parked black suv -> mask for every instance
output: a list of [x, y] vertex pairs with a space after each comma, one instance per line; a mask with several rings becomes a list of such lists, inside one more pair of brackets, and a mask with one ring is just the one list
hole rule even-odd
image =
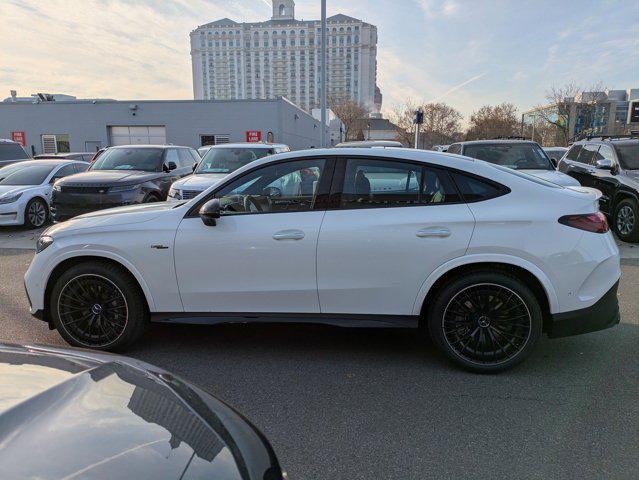
[[632, 242], [639, 242], [639, 137], [626, 138], [616, 137], [600, 137], [580, 141], [573, 144], [569, 151], [561, 159], [558, 166], [559, 171], [563, 172], [575, 178], [584, 186], [592, 187], [601, 191], [600, 208], [610, 219], [614, 229], [621, 240]]
[[137, 145], [112, 147], [108, 149], [93, 162], [87, 172], [67, 177], [56, 182], [52, 192], [51, 210], [52, 218], [57, 222], [88, 212], [125, 205], [162, 201], [166, 200], [171, 184], [178, 179], [192, 173], [194, 165], [201, 159], [196, 150], [186, 147], [164, 146], [148, 146]]

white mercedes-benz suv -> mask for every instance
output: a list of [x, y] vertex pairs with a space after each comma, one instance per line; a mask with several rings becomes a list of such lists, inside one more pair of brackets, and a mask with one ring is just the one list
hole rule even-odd
[[542, 334], [558, 337], [605, 329], [619, 323], [617, 287], [620, 276], [619, 252], [603, 215], [598, 211], [598, 191], [582, 187], [566, 188], [514, 170], [457, 155], [406, 149], [329, 149], [287, 153], [260, 159], [235, 171], [219, 183], [189, 201], [124, 207], [82, 215], [48, 229], [39, 239], [36, 254], [24, 278], [32, 314], [50, 324], [72, 345], [105, 350], [121, 349], [138, 339], [149, 322], [207, 323], [236, 322], [316, 322], [349, 327], [422, 327], [450, 359], [473, 371], [498, 371], [512, 366], [528, 356]]

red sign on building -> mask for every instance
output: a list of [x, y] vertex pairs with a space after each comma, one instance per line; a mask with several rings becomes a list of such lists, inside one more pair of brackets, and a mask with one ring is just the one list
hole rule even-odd
[[261, 142], [261, 131], [246, 131], [246, 141], [250, 143], [256, 143]]
[[16, 142], [21, 144], [23, 147], [26, 146], [26, 135], [24, 131], [13, 131], [15, 132], [11, 132], [11, 139]]

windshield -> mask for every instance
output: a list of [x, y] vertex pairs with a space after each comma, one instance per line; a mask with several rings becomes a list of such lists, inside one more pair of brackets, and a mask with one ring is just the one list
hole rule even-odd
[[538, 170], [553, 170], [555, 169], [547, 156], [538, 145], [531, 143], [517, 143], [513, 144], [471, 144], [466, 146], [463, 155], [486, 161], [490, 163], [506, 167], [517, 170], [533, 169]]
[[0, 169], [0, 185], [39, 185], [43, 183], [54, 167], [50, 165], [34, 165], [31, 161], [26, 164], [22, 163], [10, 165]]
[[621, 165], [624, 169], [633, 170], [639, 170], [639, 143], [626, 144], [628, 145], [619, 144], [615, 145], [619, 158]]
[[0, 144], [0, 161], [28, 159], [29, 157], [25, 151], [20, 145], [12, 143], [6, 143]]
[[113, 148], [107, 150], [94, 161], [90, 170], [138, 170], [152, 172], [157, 172], [161, 171], [163, 155], [163, 149], [159, 148]]
[[253, 161], [273, 153], [273, 149], [259, 148], [211, 148], [201, 161], [195, 173], [204, 174], [221, 173], [228, 174]]

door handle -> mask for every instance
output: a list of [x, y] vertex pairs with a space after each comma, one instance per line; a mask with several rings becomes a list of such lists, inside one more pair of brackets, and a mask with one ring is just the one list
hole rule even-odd
[[448, 228], [442, 227], [432, 227], [428, 228], [424, 228], [417, 231], [416, 236], [420, 238], [445, 238], [450, 236], [451, 232]]
[[278, 240], [302, 240], [305, 236], [304, 232], [300, 230], [283, 230], [277, 232], [273, 235], [273, 239]]

